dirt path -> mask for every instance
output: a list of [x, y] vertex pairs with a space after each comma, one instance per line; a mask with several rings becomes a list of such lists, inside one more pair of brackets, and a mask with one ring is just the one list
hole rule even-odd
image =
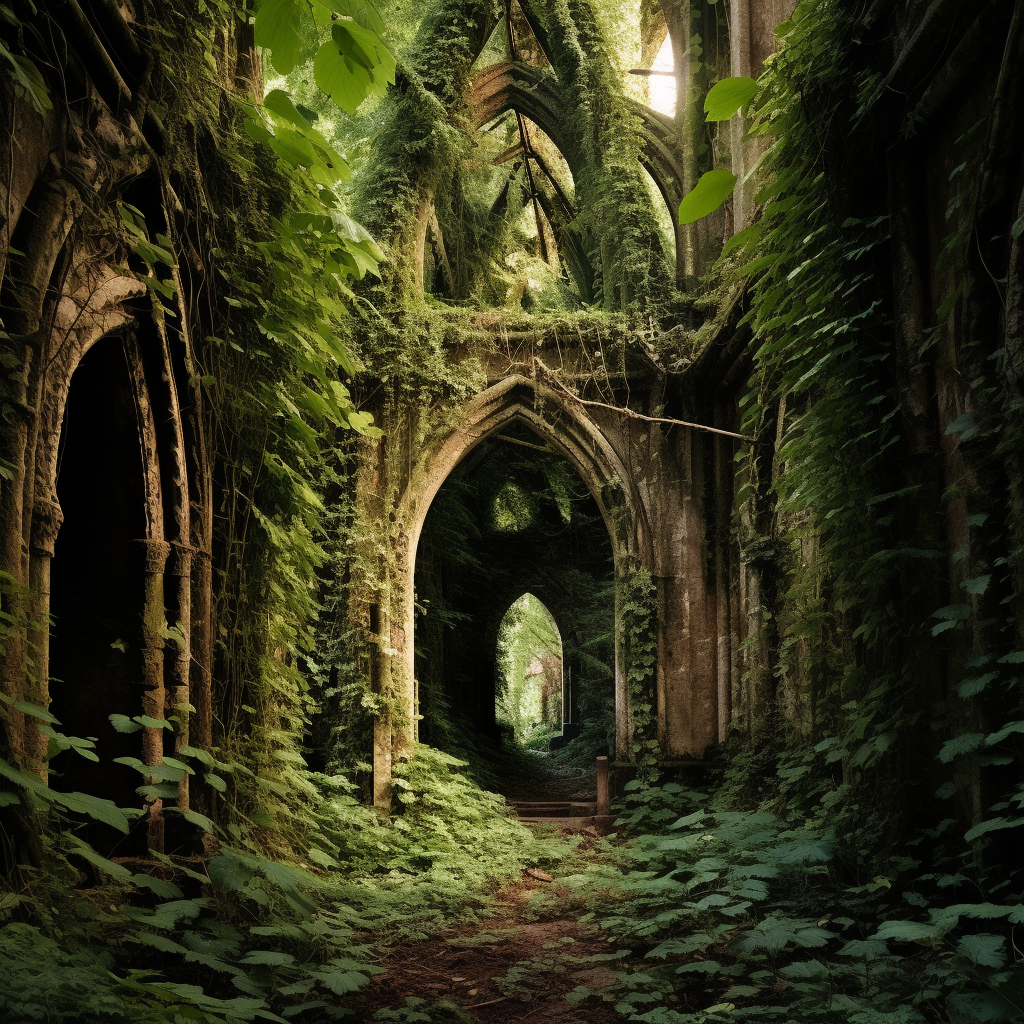
[[[493, 916], [485, 922], [419, 942], [393, 948], [383, 963], [384, 973], [377, 975], [352, 1007], [369, 1019], [378, 1009], [411, 1006], [430, 1012], [431, 1021], [511, 1024], [529, 1020], [530, 1024], [609, 1024], [620, 1019], [610, 1004], [592, 996], [577, 1006], [565, 997], [580, 985], [598, 993], [610, 985], [615, 964], [608, 961], [610, 948], [600, 932], [582, 925], [575, 919], [572, 892], [541, 872], [525, 873], [522, 880], [499, 891], [492, 906]], [[457, 1008], [446, 1015], [433, 1007], [441, 1001]], [[407, 1004], [407, 998], [423, 1000], [423, 1004]], [[391, 1019], [405, 1021], [405, 1015], [396, 1015]]]

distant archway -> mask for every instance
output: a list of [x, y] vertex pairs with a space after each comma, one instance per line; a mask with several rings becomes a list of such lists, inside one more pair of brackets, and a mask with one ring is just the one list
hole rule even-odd
[[504, 613], [498, 627], [495, 648], [495, 682], [498, 720], [511, 728], [516, 742], [525, 745], [545, 744], [552, 732], [560, 734], [565, 720], [564, 644], [556, 619], [541, 599], [528, 591], [513, 602]]

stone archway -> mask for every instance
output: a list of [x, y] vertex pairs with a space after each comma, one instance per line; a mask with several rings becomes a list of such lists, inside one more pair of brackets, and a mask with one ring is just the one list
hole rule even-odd
[[581, 637], [578, 630], [571, 625], [572, 617], [560, 596], [546, 587], [544, 581], [531, 576], [520, 581], [517, 586], [496, 597], [494, 607], [501, 609], [487, 622], [484, 641], [485, 648], [491, 658], [495, 660], [495, 672], [497, 677], [497, 664], [496, 659], [499, 631], [506, 615], [523, 596], [532, 595], [544, 606], [557, 628], [562, 648], [562, 721], [563, 735], [570, 738], [578, 733], [579, 725], [579, 666], [570, 652], [580, 646]]
[[[26, 412], [16, 451], [22, 471], [6, 495], [4, 546], [18, 540], [29, 594], [24, 644], [11, 644], [5, 654], [5, 682], [26, 675], [18, 695], [45, 709], [53, 696], [67, 734], [108, 734], [108, 714], [145, 715], [154, 720], [179, 719], [174, 732], [153, 726], [131, 736], [133, 750], [110, 747], [104, 756], [132, 756], [151, 766], [189, 740], [188, 705], [196, 705], [199, 742], [209, 741], [210, 705], [208, 644], [194, 658], [193, 633], [202, 639], [209, 634], [209, 571], [205, 455], [197, 416], [184, 414], [179, 398], [188, 379], [186, 346], [174, 346], [150, 309], [145, 281], [111, 265], [109, 255], [71, 230], [81, 205], [75, 189], [60, 181], [48, 187], [50, 228], [39, 253], [28, 251], [24, 276], [61, 285], [17, 292], [23, 308], [11, 319], [24, 350], [23, 398]], [[47, 740], [31, 720], [13, 717], [8, 730], [16, 760], [34, 773], [47, 774]], [[61, 786], [142, 804], [131, 788], [115, 785], [109, 771], [59, 781]], [[86, 679], [75, 667], [88, 661], [106, 669], [119, 652], [118, 642], [131, 652], [114, 673], [119, 696], [108, 694], [100, 678]], [[148, 801], [150, 846], [161, 849], [164, 825], [160, 800]], [[81, 624], [92, 612], [103, 613], [114, 629], [101, 650], [99, 626], [90, 634]], [[123, 586], [121, 594], [90, 557], [105, 552]], [[70, 630], [49, 630], [52, 579], [58, 590], [56, 610]], [[77, 522], [68, 524], [59, 499], [61, 469]], [[80, 715], [73, 690], [89, 691], [100, 705]], [[178, 806], [188, 808], [187, 780], [180, 785]], [[201, 610], [198, 623], [191, 617], [194, 590]], [[115, 507], [106, 521], [102, 513], [104, 499]], [[71, 607], [84, 611], [76, 628]], [[208, 569], [193, 577], [193, 561]], [[199, 677], [202, 687], [191, 687], [190, 676]], [[75, 634], [69, 650], [58, 649]], [[130, 508], [116, 523], [122, 504]], [[51, 674], [51, 653], [58, 657]]]
[[[498, 646], [502, 625], [517, 604], [525, 598], [531, 597], [542, 606], [557, 634], [559, 645], [559, 659], [561, 674], [558, 684], [558, 698], [560, 710], [558, 718], [563, 731], [567, 721], [571, 721], [572, 700], [567, 673], [567, 651], [571, 637], [564, 608], [558, 607], [557, 595], [547, 593], [547, 601], [537, 591], [546, 589], [538, 586], [535, 578], [497, 596], [494, 605], [496, 613], [488, 618], [484, 635], [484, 649], [493, 666], [496, 704], [500, 704], [501, 688], [505, 681], [500, 671]], [[545, 699], [542, 697], [542, 710], [546, 713]], [[559, 611], [552, 608], [550, 604], [555, 604]], [[545, 687], [546, 694], [552, 692]]]
[[[408, 466], [392, 517], [395, 559], [382, 601], [370, 609], [370, 632], [376, 636], [377, 653], [373, 670], [373, 689], [390, 697], [397, 711], [392, 719], [382, 715], [376, 719], [374, 746], [374, 798], [377, 803], [389, 802], [392, 759], [416, 741], [414, 638], [414, 578], [417, 548], [430, 503], [452, 471], [477, 445], [513, 422], [522, 422], [574, 466], [595, 501], [609, 534], [615, 566], [630, 558], [643, 559], [650, 546], [647, 515], [631, 473], [599, 426], [563, 395], [543, 383], [512, 374], [469, 400], [445, 426], [423, 440], [409, 455]], [[616, 644], [616, 726], [619, 754], [628, 757], [631, 739], [625, 667]]]
[[92, 346], [76, 367], [66, 398], [55, 477], [55, 509], [63, 519], [54, 544], [48, 597], [52, 624], [49, 639], [47, 684], [50, 712], [59, 720], [61, 732], [95, 738], [97, 761], [85, 761], [67, 753], [60, 758], [52, 785], [113, 800], [119, 807], [142, 807], [135, 790], [142, 782], [135, 770], [114, 762], [114, 757], [141, 757], [153, 732], [127, 734], [113, 729], [107, 716], [153, 714], [146, 681], [142, 629], [148, 549], [146, 467], [140, 438], [138, 408], [128, 355], [122, 338], [108, 336]]
[[[419, 540], [430, 503], [453, 470], [478, 444], [517, 421], [573, 465], [593, 497], [610, 536], [617, 580], [638, 569], [648, 575], [653, 588], [652, 627], [658, 640], [649, 703], [657, 709], [658, 746], [663, 764], [691, 763], [724, 737], [736, 676], [736, 623], [728, 612], [732, 598], [730, 536], [716, 523], [729, 520], [729, 496], [718, 495], [717, 479], [731, 462], [733, 442], [686, 427], [633, 418], [609, 405], [590, 408], [553, 384], [517, 373], [491, 376], [491, 385], [463, 404], [423, 416], [397, 403], [379, 417], [386, 436], [377, 442], [376, 454], [362, 461], [356, 495], [368, 526], [366, 555], [377, 568], [352, 611], [368, 633], [370, 685], [379, 708], [374, 725], [374, 801], [382, 806], [390, 802], [391, 765], [416, 741], [415, 624], [414, 575]], [[623, 636], [617, 631], [615, 662], [617, 762], [632, 763], [632, 732]], [[616, 588], [616, 629], [620, 630], [621, 592]]]

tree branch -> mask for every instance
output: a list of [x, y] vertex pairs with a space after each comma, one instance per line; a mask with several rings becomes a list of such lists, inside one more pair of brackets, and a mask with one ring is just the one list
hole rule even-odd
[[732, 438], [750, 444], [754, 443], [754, 438], [746, 435], [702, 424], [670, 418], [646, 416], [628, 408], [581, 398], [563, 385], [539, 357], [535, 357], [535, 362], [561, 391], [578, 403], [584, 406], [608, 409], [634, 419], [646, 422], [686, 427]]

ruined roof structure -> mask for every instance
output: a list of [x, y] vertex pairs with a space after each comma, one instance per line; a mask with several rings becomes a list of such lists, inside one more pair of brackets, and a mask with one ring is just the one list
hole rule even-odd
[[0, 1024], [303, 1021], [549, 1022], [964, 1024], [1023, 1021], [1024, 623], [1024, 6], [999, 0], [0, 0]]

